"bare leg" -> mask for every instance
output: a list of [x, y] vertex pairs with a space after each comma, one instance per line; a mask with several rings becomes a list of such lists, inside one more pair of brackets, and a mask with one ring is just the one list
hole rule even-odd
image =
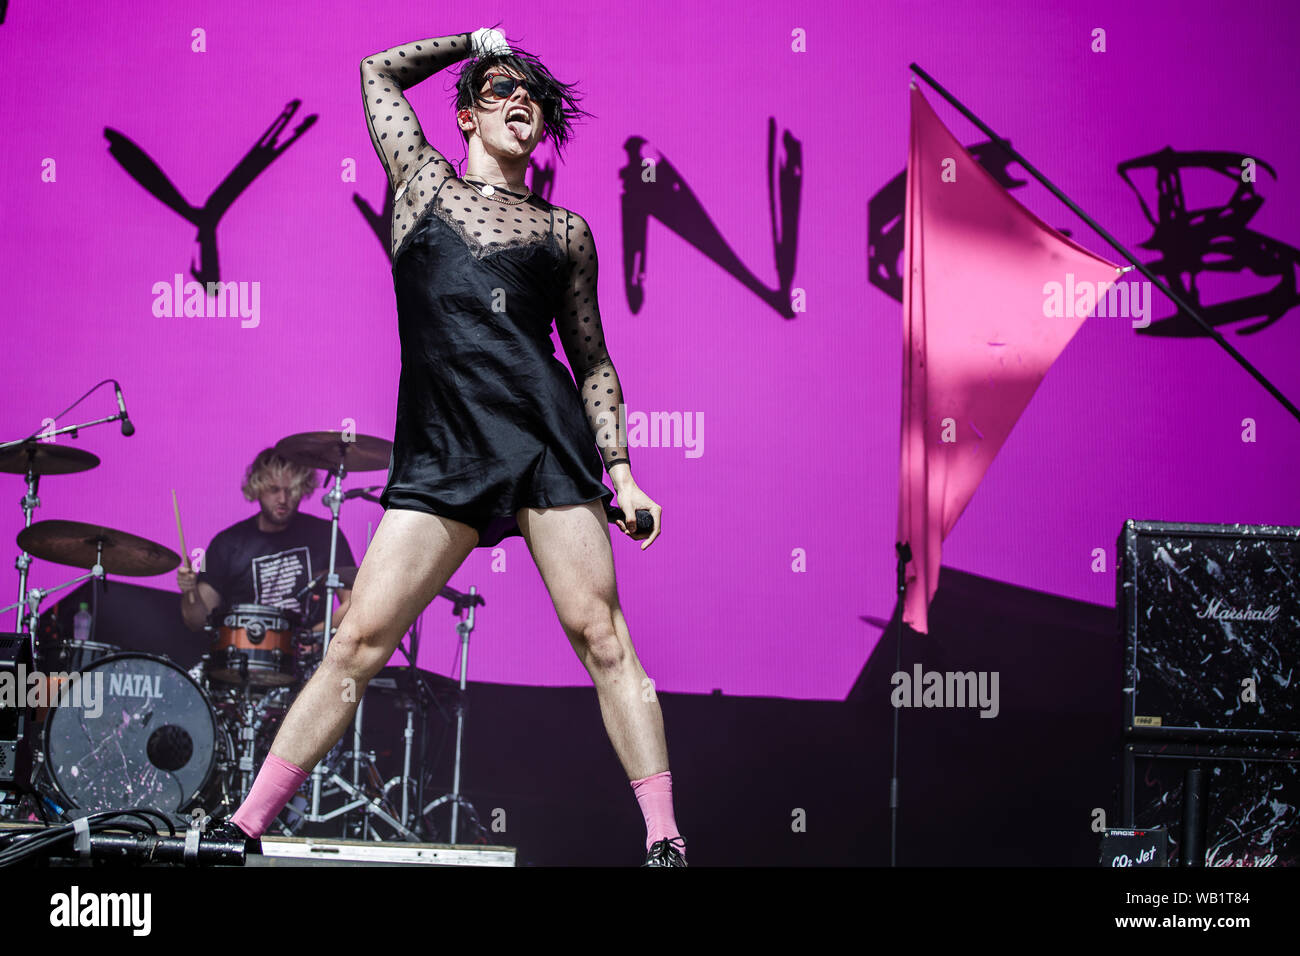
[[516, 517], [570, 643], [593, 679], [607, 733], [629, 780], [644, 778], [669, 769], [661, 708], [634, 650], [618, 600], [607, 519], [598, 502], [545, 509], [521, 508]]
[[352, 720], [369, 680], [386, 664], [406, 630], [442, 588], [477, 543], [479, 534], [471, 527], [447, 518], [413, 511], [390, 510], [385, 513], [361, 564], [353, 590], [350, 611], [330, 644], [325, 659], [290, 708], [271, 747], [271, 754], [310, 772], [340, 738]]

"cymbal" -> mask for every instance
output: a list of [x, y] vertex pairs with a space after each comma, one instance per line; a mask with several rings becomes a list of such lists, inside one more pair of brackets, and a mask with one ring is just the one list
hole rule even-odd
[[40, 443], [33, 440], [0, 453], [0, 473], [26, 474], [30, 463], [36, 475], [54, 475], [75, 473], [96, 468], [100, 463], [99, 457], [83, 450], [53, 443]]
[[176, 553], [150, 540], [100, 525], [64, 520], [44, 520], [33, 524], [18, 534], [17, 541], [19, 547], [40, 559], [80, 568], [92, 568], [96, 562], [98, 541], [103, 541], [102, 561], [105, 573], [126, 576], [150, 576], [168, 572], [179, 566], [181, 559]]
[[349, 433], [345, 440], [343, 431], [324, 431], [300, 433], [282, 439], [275, 447], [280, 454], [300, 464], [331, 471], [341, 464], [350, 472], [388, 469], [393, 445], [391, 441], [373, 436]]
[[[351, 589], [354, 585], [356, 576], [359, 569], [355, 566], [342, 566], [335, 569], [341, 581], [343, 589]], [[328, 573], [328, 569], [319, 573], [306, 590], [325, 591], [324, 583]]]

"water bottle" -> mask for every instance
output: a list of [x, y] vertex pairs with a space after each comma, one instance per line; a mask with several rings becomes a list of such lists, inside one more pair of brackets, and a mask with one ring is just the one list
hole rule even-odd
[[81, 602], [80, 609], [73, 619], [74, 627], [74, 639], [77, 641], [84, 641], [89, 638], [91, 629], [92, 619], [87, 602]]

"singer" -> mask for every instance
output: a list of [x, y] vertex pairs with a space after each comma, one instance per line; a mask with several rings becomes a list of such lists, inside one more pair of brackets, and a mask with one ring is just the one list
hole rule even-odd
[[[292, 705], [247, 798], [230, 820], [251, 840], [257, 840], [354, 718], [358, 696], [341, 689], [365, 686], [392, 656], [398, 641], [474, 548], [495, 546], [507, 535], [522, 535], [549, 592], [560, 624], [593, 681], [607, 733], [642, 809], [647, 828], [644, 866], [685, 866], [685, 845], [674, 819], [668, 758], [661, 709], [632, 644], [617, 592], [605, 503], [615, 495], [602, 483], [602, 467], [610, 476], [623, 516], [616, 526], [646, 549], [660, 534], [661, 508], [633, 481], [625, 436], [616, 417], [623, 392], [604, 339], [597, 299], [597, 257], [594, 236], [583, 217], [535, 195], [525, 182], [532, 152], [549, 135], [559, 153], [580, 113], [571, 85], [558, 82], [536, 57], [511, 47], [497, 29], [483, 29], [400, 45], [365, 58], [360, 65], [361, 92], [370, 136], [392, 188], [391, 254], [402, 361], [392, 459], [382, 501], [386, 511], [356, 577], [350, 609], [321, 666]], [[456, 83], [456, 122], [466, 145], [465, 177], [427, 140], [404, 92], [433, 74], [468, 57]], [[549, 333], [556, 322], [572, 375], [556, 360]], [[654, 529], [638, 533], [635, 510], [649, 510]]]

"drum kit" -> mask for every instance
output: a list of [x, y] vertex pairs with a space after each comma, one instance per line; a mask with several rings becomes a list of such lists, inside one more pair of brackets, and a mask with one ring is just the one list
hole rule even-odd
[[[299, 601], [324, 599], [324, 627], [313, 632], [294, 610], [251, 604], [233, 604], [214, 610], [207, 620], [208, 651], [189, 672], [166, 655], [145, 653], [98, 640], [100, 589], [110, 576], [152, 577], [176, 570], [182, 556], [152, 540], [97, 524], [62, 520], [32, 521], [40, 478], [95, 469], [100, 458], [84, 451], [33, 439], [0, 447], [0, 472], [25, 476], [24, 530], [18, 534], [19, 600], [0, 612], [17, 611], [17, 630], [47, 694], [26, 723], [31, 773], [7, 795], [0, 784], [0, 819], [75, 817], [98, 811], [151, 807], [187, 823], [192, 815], [228, 816], [247, 794], [291, 701], [318, 667], [336, 630], [332, 621], [334, 594], [353, 585], [358, 568], [336, 566], [339, 517], [344, 500], [359, 497], [377, 502], [371, 489], [342, 490], [348, 473], [389, 469], [391, 442], [370, 436], [324, 430], [289, 436], [275, 446], [283, 457], [329, 473], [322, 501], [332, 511], [329, 566], [297, 594]], [[463, 810], [478, 841], [487, 840], [473, 807], [459, 792], [468, 640], [482, 596], [443, 588], [439, 596], [451, 602], [462, 657], [459, 682], [417, 668], [419, 620], [399, 646], [408, 664], [382, 671], [360, 698], [349, 748], [341, 741], [321, 763], [273, 827], [284, 834], [457, 843]], [[455, 723], [456, 739], [452, 790], [425, 804], [425, 788], [432, 783], [414, 739], [435, 711]], [[376, 751], [363, 749], [362, 718], [366, 702], [375, 699], [404, 716], [400, 771], [385, 780], [379, 770]], [[91, 633], [69, 638], [40, 607], [49, 595], [91, 580]], [[88, 572], [51, 588], [28, 587], [28, 574], [33, 558]], [[451, 811], [450, 830], [436, 824], [432, 812], [447, 803]]]

